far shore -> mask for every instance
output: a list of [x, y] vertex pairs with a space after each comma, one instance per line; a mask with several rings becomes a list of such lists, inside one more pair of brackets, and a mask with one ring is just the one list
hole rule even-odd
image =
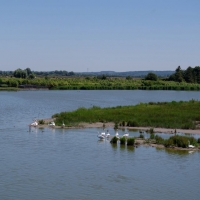
[[[200, 134], [200, 129], [190, 130], [192, 129], [179, 129], [163, 128], [145, 127], [130, 127], [124, 126], [126, 127], [119, 126], [118, 129], [136, 130], [145, 131], [150, 130], [150, 128], [153, 128], [155, 133], [161, 133], [174, 134], [176, 130], [176, 133], [195, 134]], [[103, 128], [103, 124], [105, 127], [105, 129], [112, 128], [114, 128], [114, 123], [112, 122], [105, 123], [99, 122], [95, 122], [97, 123], [80, 123], [79, 125], [75, 126], [64, 126], [66, 127], [58, 126], [53, 127], [56, 128], [63, 128], [67, 129], [84, 128]], [[44, 125], [38, 125], [39, 128], [42, 128], [49, 127], [48, 123], [55, 120], [53, 119], [44, 119], [45, 123]]]

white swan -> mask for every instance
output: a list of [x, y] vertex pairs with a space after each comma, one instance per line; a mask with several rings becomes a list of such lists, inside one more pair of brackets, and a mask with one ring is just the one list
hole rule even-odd
[[126, 133], [122, 136], [124, 137], [128, 137], [129, 135], [129, 133]]
[[106, 137], [109, 138], [110, 136], [110, 134], [108, 130], [107, 131]]
[[34, 126], [34, 127], [38, 126], [38, 123], [36, 119], [34, 122], [30, 124], [30, 126]]
[[53, 121], [49, 123], [49, 126], [54, 127], [55, 127], [55, 122]]
[[119, 135], [117, 130], [115, 135], [119, 140]]
[[190, 141], [188, 141], [188, 148], [194, 148], [196, 146], [190, 145]]
[[62, 124], [62, 128], [66, 127], [65, 126], [64, 121]]
[[105, 139], [105, 135], [102, 135], [102, 133], [100, 134], [99, 135], [99, 131], [97, 137], [101, 140]]

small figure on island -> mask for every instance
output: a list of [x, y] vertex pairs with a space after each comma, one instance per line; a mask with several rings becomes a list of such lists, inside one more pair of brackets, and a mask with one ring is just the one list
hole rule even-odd
[[176, 132], [177, 134], [176, 128], [174, 132], [174, 133], [176, 137]]

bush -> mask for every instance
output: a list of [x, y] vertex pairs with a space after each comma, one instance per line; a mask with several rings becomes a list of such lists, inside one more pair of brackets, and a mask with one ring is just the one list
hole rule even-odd
[[156, 144], [164, 144], [165, 140], [161, 137], [157, 135], [155, 136]]
[[150, 139], [155, 139], [155, 134], [153, 133], [150, 134]]
[[40, 120], [37, 122], [41, 125], [45, 124], [45, 122], [42, 118], [42, 120]]
[[127, 141], [127, 145], [129, 146], [133, 146], [135, 142], [135, 139], [133, 138], [128, 138]]
[[126, 122], [124, 121], [122, 121], [122, 126], [125, 126], [126, 124]]
[[200, 138], [198, 138], [197, 143], [200, 143]]
[[127, 124], [128, 125], [126, 126], [133, 127], [139, 126], [138, 122], [134, 121], [128, 121]]
[[115, 130], [118, 129], [118, 123], [116, 121], [114, 127]]
[[110, 143], [116, 144], [118, 140], [119, 139], [115, 136], [111, 139]]
[[149, 131], [151, 135], [152, 134], [154, 133], [154, 129], [152, 128], [151, 127]]
[[126, 145], [125, 144], [126, 142], [126, 138], [125, 137], [121, 137], [120, 140], [120, 144]]
[[173, 136], [169, 138], [169, 139], [165, 141], [165, 145], [166, 147], [175, 146], [183, 148], [187, 148], [188, 146], [189, 141], [190, 143], [190, 144], [194, 145], [198, 142], [197, 141], [194, 137], [190, 137], [182, 136], [176, 135], [178, 136]]
[[142, 138], [143, 140], [144, 136], [141, 132], [139, 138]]

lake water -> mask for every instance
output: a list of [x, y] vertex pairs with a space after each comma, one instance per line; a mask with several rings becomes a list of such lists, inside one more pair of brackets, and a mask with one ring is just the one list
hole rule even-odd
[[[74, 199], [88, 200], [99, 199], [143, 199], [147, 200], [164, 199], [199, 199], [200, 156], [200, 152], [175, 151], [141, 146], [137, 148], [120, 147], [119, 145], [113, 146], [107, 141], [99, 141], [96, 136], [99, 129], [95, 128], [85, 129], [71, 129], [67, 130], [59, 129], [36, 129], [32, 128], [30, 133], [28, 127], [34, 118], [49, 118], [54, 114], [63, 111], [70, 111], [82, 107], [90, 107], [94, 105], [104, 107], [123, 105], [130, 105], [137, 104], [141, 102], [183, 100], [200, 100], [200, 92], [172, 91], [115, 91], [32, 91], [10, 92], [0, 92], [0, 120], [1, 124], [0, 129], [0, 199], [11, 200], [19, 200], [23, 199], [32, 200], [42, 200], [47, 199], [51, 200]], [[136, 132], [130, 132], [130, 135], [134, 136], [140, 133]], [[111, 135], [114, 135], [114, 130], [109, 128]], [[121, 129], [118, 134], [124, 134]]]

